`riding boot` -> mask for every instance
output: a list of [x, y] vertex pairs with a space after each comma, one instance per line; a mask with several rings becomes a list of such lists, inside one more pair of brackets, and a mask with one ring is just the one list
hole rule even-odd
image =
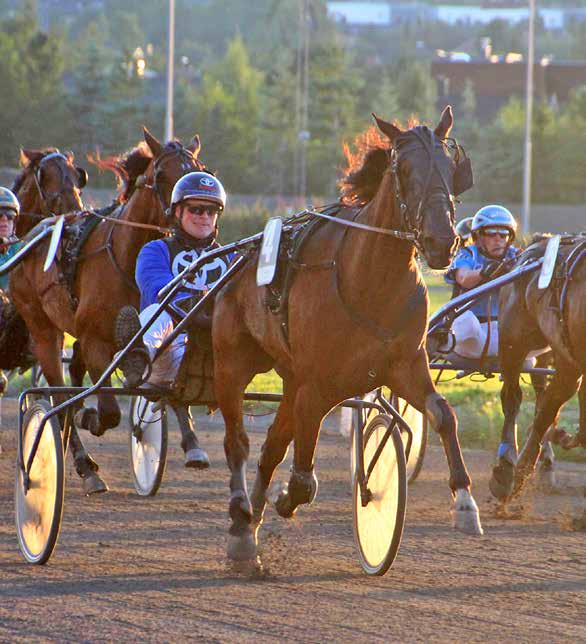
[[[135, 342], [135, 344], [122, 359], [120, 363], [120, 367], [125, 377], [125, 383], [127, 387], [138, 387], [145, 379], [145, 373], [148, 369], [150, 362], [148, 351], [143, 342]], [[141, 329], [141, 323], [138, 313], [134, 307], [128, 305], [121, 308], [117, 316], [115, 324], [115, 337], [118, 350], [124, 350], [132, 339]]]

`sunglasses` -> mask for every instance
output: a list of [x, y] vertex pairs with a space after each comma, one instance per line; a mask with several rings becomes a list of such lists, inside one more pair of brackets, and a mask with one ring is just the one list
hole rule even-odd
[[484, 237], [491, 238], [495, 238], [508, 239], [510, 233], [506, 232], [490, 231], [492, 232], [484, 232], [482, 233]]
[[220, 213], [220, 209], [214, 206], [185, 206], [185, 210], [193, 215], [200, 216], [206, 215], [210, 217], [214, 217]]

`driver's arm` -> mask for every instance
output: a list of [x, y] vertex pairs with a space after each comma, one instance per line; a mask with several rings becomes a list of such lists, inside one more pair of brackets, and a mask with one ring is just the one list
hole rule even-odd
[[457, 284], [464, 290], [468, 290], [479, 285], [482, 280], [481, 269], [460, 268], [455, 271], [454, 277]]

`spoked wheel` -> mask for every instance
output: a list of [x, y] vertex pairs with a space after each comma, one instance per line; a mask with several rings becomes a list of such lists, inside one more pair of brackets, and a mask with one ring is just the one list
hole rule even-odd
[[134, 486], [139, 496], [155, 496], [162, 482], [166, 464], [168, 436], [167, 417], [165, 408], [159, 409], [153, 409], [154, 403], [141, 396], [131, 398], [129, 415], [130, 419], [130, 427], [129, 438], [131, 462]]
[[[412, 430], [413, 437], [410, 451], [407, 463], [407, 478], [409, 483], [414, 482], [418, 476], [423, 465], [427, 443], [428, 430], [427, 423], [427, 418], [401, 398], [396, 398], [396, 408]], [[408, 437], [406, 433], [402, 433], [405, 451], [407, 447]]]
[[[25, 491], [24, 474], [17, 465], [15, 490], [16, 526], [20, 550], [29, 563], [44, 564], [50, 557], [55, 547], [60, 529], [64, 498], [64, 459], [61, 432], [57, 418], [52, 417], [45, 425], [29, 474], [29, 488]], [[27, 409], [23, 421], [23, 454], [25, 465], [43, 418], [52, 408], [46, 400], [37, 400]]]
[[393, 422], [390, 416], [380, 414], [371, 419], [364, 431], [363, 441], [365, 474], [368, 478], [367, 484], [369, 500], [363, 507], [359, 476], [354, 476], [353, 493], [354, 536], [358, 547], [361, 564], [365, 572], [370, 575], [384, 575], [393, 562], [400, 546], [405, 517], [407, 490], [406, 465], [401, 434], [396, 427], [390, 430]]

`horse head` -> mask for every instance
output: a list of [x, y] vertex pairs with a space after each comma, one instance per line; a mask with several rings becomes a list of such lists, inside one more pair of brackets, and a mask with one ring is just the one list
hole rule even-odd
[[20, 161], [23, 168], [14, 183], [13, 190], [17, 196], [21, 205], [21, 216], [17, 221], [16, 234], [20, 237], [33, 227], [39, 218], [56, 215], [83, 209], [81, 191], [87, 182], [86, 170], [74, 164], [74, 156], [72, 152], [61, 153], [56, 147], [40, 150], [21, 149]]
[[419, 125], [405, 130], [374, 115], [378, 128], [391, 142], [391, 170], [395, 179], [396, 205], [399, 209], [403, 228], [414, 235], [417, 247], [432, 269], [442, 269], [447, 267], [458, 247], [457, 237], [454, 226], [454, 197], [472, 186], [472, 172], [470, 162], [463, 150], [449, 135], [453, 125], [453, 118], [451, 106], [444, 109], [438, 125], [433, 131], [427, 127]]
[[172, 190], [178, 180], [187, 173], [206, 170], [205, 166], [198, 158], [201, 146], [199, 137], [195, 135], [187, 146], [183, 146], [180, 142], [175, 140], [162, 144], [144, 127], [144, 139], [153, 156], [144, 176], [147, 185], [151, 187], [157, 196], [161, 207], [158, 223], [162, 225], [168, 224], [168, 219]]

